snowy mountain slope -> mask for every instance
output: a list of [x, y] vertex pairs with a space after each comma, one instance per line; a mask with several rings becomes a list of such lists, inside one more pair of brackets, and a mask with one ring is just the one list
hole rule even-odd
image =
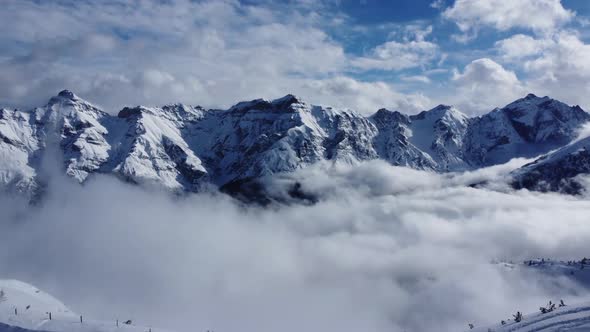
[[[274, 100], [259, 99], [239, 103], [227, 110], [210, 110], [178, 104], [161, 107], [126, 107], [115, 116], [110, 115], [65, 89], [50, 100], [47, 105], [28, 111], [0, 110], [0, 182], [3, 187], [34, 196], [45, 184], [49, 172], [63, 172], [82, 184], [94, 173], [113, 174], [129, 182], [165, 188], [172, 191], [199, 191], [211, 187], [232, 186], [240, 190], [242, 183], [255, 181], [264, 176], [291, 171], [320, 162], [328, 162], [352, 164], [365, 160], [382, 159], [392, 164], [440, 172], [468, 170], [503, 162], [513, 158], [540, 154], [569, 143], [574, 137], [576, 129], [589, 120], [590, 116], [578, 107], [571, 107], [547, 97], [529, 96], [478, 118], [470, 118], [452, 107], [442, 105], [412, 116], [382, 109], [367, 118], [351, 110], [311, 105], [292, 95]], [[52, 162], [64, 169], [51, 169]]]
[[338, 110], [309, 105], [293, 96], [289, 95], [273, 101], [257, 100], [240, 103], [226, 111], [209, 112], [203, 121], [196, 123], [192, 130], [191, 144], [213, 172], [216, 184], [221, 185], [234, 181], [256, 178], [274, 173], [287, 172], [324, 160], [330, 160], [348, 163], [378, 158], [370, 143], [376, 132], [376, 128], [365, 118], [349, 110]]
[[[528, 312], [523, 313], [521, 322], [516, 322], [513, 317], [497, 317], [497, 324], [481, 327], [476, 325], [474, 329], [470, 329], [467, 331], [485, 332], [492, 331], [496, 332], [517, 331], [521, 332], [538, 331], [554, 332], [559, 331], [590, 331], [590, 303], [570, 303], [566, 301], [562, 304], [560, 299], [554, 299], [554, 309], [547, 303], [540, 303], [538, 308], [528, 308]], [[590, 289], [590, 259], [585, 258], [566, 261], [540, 258], [525, 261], [517, 264], [504, 262], [496, 263], [501, 267], [511, 272], [525, 273], [530, 272], [538, 278], [546, 277], [561, 288], [564, 296], [577, 293], [577, 291], [570, 292], [568, 288], [574, 285], [576, 290], [581, 287]], [[540, 311], [541, 307], [549, 309], [545, 314]], [[536, 313], [529, 309], [537, 309]]]
[[553, 152], [543, 156], [531, 163], [524, 166], [513, 173], [513, 186], [518, 189], [525, 188], [540, 191], [558, 191], [573, 194], [580, 194], [583, 189], [583, 187], [576, 177], [581, 174], [586, 174], [590, 173], [590, 136]]
[[181, 134], [185, 121], [194, 121], [202, 116], [202, 110], [182, 105], [174, 105], [161, 108], [148, 108], [144, 107], [126, 108], [119, 112], [118, 119], [124, 122], [125, 133], [115, 148], [111, 162], [112, 171], [129, 181], [140, 184], [159, 185], [171, 190], [180, 190], [197, 191], [203, 183], [207, 182], [207, 171], [203, 166], [201, 161], [188, 146]]
[[[541, 277], [546, 277], [553, 280], [566, 280], [576, 285], [580, 287], [590, 289], [590, 259], [586, 258], [576, 259], [567, 261], [541, 258], [537, 258], [524, 261], [520, 263], [506, 262], [498, 262], [497, 264], [502, 268], [511, 271], [530, 273], [531, 272], [535, 275]], [[570, 287], [563, 283], [558, 283], [559, 287], [564, 290]]]
[[[27, 191], [31, 196], [42, 187], [44, 180], [40, 171], [43, 163], [50, 159], [55, 159], [63, 163], [65, 173], [80, 182], [84, 181], [90, 173], [98, 171], [103, 163], [108, 160], [110, 145], [106, 142], [107, 129], [100, 123], [108, 118], [108, 114], [79, 98], [70, 91], [64, 90], [56, 96], [51, 98], [47, 105], [28, 112], [23, 112], [15, 110], [2, 110], [0, 114], [0, 136], [3, 140], [0, 144], [0, 153], [3, 157], [0, 167], [1, 181], [11, 187], [16, 187], [18, 191]], [[59, 155], [49, 156], [44, 156], [42, 152], [48, 149]]]
[[34, 120], [30, 113], [19, 112], [14, 110], [0, 109], [0, 181], [5, 189], [12, 190], [29, 196], [38, 190], [38, 184], [36, 181], [37, 172], [31, 160], [35, 158], [36, 153], [39, 149], [39, 141], [35, 136], [36, 126], [32, 123]]
[[195, 120], [202, 116], [202, 110], [182, 105], [174, 105], [161, 108], [126, 108], [120, 112], [118, 117], [111, 116], [67, 90], [50, 99], [47, 105], [28, 112], [2, 110], [2, 119], [0, 119], [0, 135], [4, 138], [0, 149], [0, 153], [7, 156], [0, 170], [4, 183], [14, 187], [33, 190], [40, 187], [44, 180], [40, 170], [44, 167], [42, 159], [54, 159], [59, 163], [63, 163], [66, 174], [82, 183], [93, 173], [114, 173], [132, 182], [146, 184], [153, 184], [173, 190], [196, 190], [204, 179], [207, 172], [182, 138], [180, 131], [184, 124]]
[[537, 156], [569, 143], [576, 138], [578, 128], [584, 123], [590, 120], [590, 115], [577, 106], [572, 107], [548, 97], [540, 97], [530, 94], [523, 98], [518, 100], [500, 109], [496, 109], [489, 113], [474, 119], [469, 128], [465, 142], [465, 153], [471, 164], [475, 166], [499, 164], [504, 163], [517, 156], [528, 158]]
[[546, 259], [538, 259], [530, 260], [520, 265], [520, 267], [553, 277], [566, 277], [581, 286], [590, 289], [590, 260], [585, 258], [577, 260], [561, 261]]
[[42, 108], [38, 108], [34, 111], [36, 123], [42, 128], [38, 132], [41, 140], [45, 145], [50, 144], [52, 139], [56, 139], [63, 151], [63, 159], [66, 169], [66, 174], [74, 178], [79, 182], [83, 182], [90, 174], [98, 170], [109, 158], [110, 145], [105, 138], [109, 132], [102, 122], [108, 118], [108, 114], [76, 96], [73, 92], [65, 90], [51, 98], [48, 104]]
[[548, 332], [568, 331], [573, 332], [590, 331], [590, 303], [586, 303], [557, 308], [551, 312], [543, 314], [540, 312], [525, 314], [520, 322], [517, 322], [512, 319], [506, 319], [504, 326], [500, 323], [494, 325], [466, 330], [474, 332], [487, 332], [491, 331], [496, 332], [541, 332], [539, 331]]
[[468, 117], [454, 108], [444, 105], [440, 105], [432, 109], [413, 116], [409, 116], [396, 112], [381, 109], [370, 118], [375, 124], [379, 130], [375, 145], [380, 157], [394, 165], [438, 171], [449, 171], [466, 169], [468, 165], [464, 162], [462, 149], [464, 137], [469, 123]]
[[[0, 332], [29, 332], [33, 331], [33, 330], [21, 328], [21, 327], [7, 325], [7, 324], [0, 323]], [[41, 331], [44, 332], [48, 332], [46, 331]], [[41, 330], [36, 330], [39, 331]]]
[[[4, 295], [0, 298], [0, 331], [44, 331], [67, 332], [74, 331], [103, 332], [114, 331], [145, 332], [151, 328], [120, 323], [118, 328], [115, 321], [111, 322], [96, 321], [83, 317], [84, 322], [80, 323], [80, 314], [73, 312], [57, 299], [50, 295], [28, 284], [14, 280], [0, 280], [0, 289]], [[159, 329], [150, 329], [154, 332], [163, 331]], [[51, 319], [48, 318], [51, 312]]]
[[378, 134], [375, 139], [374, 143], [377, 151], [380, 157], [393, 165], [400, 166], [405, 166], [420, 169], [431, 170], [435, 170], [437, 166], [433, 158], [425, 152], [421, 150], [410, 141], [412, 134], [411, 127], [411, 120], [408, 116], [395, 111], [391, 111], [384, 109], [380, 109], [370, 118], [378, 129]]
[[412, 133], [410, 139], [410, 141], [421, 150], [426, 152], [437, 163], [437, 170], [441, 171], [464, 170], [468, 167], [464, 160], [463, 153], [463, 142], [469, 124], [469, 120], [467, 116], [451, 106], [440, 105], [432, 109], [410, 117], [412, 121], [410, 128]]

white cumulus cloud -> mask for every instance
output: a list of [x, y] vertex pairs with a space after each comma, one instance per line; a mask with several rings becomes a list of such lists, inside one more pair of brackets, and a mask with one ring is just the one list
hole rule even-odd
[[502, 106], [520, 97], [522, 97], [526, 90], [523, 85], [514, 72], [506, 69], [501, 65], [494, 61], [488, 58], [482, 58], [473, 61], [466, 66], [462, 72], [458, 71], [454, 73], [453, 80], [456, 90], [456, 102], [463, 111], [470, 113], [478, 113], [490, 111], [489, 105], [497, 105]]
[[434, 43], [423, 40], [414, 40], [401, 42], [395, 41], [390, 41], [380, 45], [373, 49], [370, 55], [364, 57], [360, 57], [352, 60], [353, 66], [364, 69], [398, 70], [419, 67], [425, 65], [436, 59], [439, 53], [439, 47]]
[[524, 58], [538, 55], [553, 43], [549, 40], [543, 39], [536, 39], [530, 36], [522, 34], [518, 34], [496, 42], [495, 46], [497, 50], [504, 59], [509, 61], [518, 60]]
[[522, 28], [531, 30], [539, 33], [550, 32], [569, 21], [574, 17], [575, 13], [563, 7], [560, 0], [512, 0], [508, 1], [502, 0], [456, 0], [453, 6], [446, 9], [443, 13], [444, 17], [455, 22], [463, 33], [473, 33], [482, 27], [490, 27], [498, 30], [505, 31], [514, 28]]
[[315, 100], [326, 100], [328, 104], [340, 107], [348, 107], [352, 104], [357, 105], [357, 110], [366, 115], [371, 114], [380, 108], [386, 107], [391, 109], [409, 113], [416, 113], [423, 110], [428, 109], [433, 106], [433, 102], [427, 96], [418, 93], [412, 94], [406, 94], [396, 91], [392, 85], [384, 82], [363, 82], [345, 77], [336, 77], [331, 79], [317, 80], [306, 83], [302, 91], [307, 95], [316, 96]]

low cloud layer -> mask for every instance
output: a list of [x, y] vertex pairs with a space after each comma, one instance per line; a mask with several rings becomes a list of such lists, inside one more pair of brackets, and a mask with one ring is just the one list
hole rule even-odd
[[310, 206], [245, 207], [225, 196], [205, 194], [180, 198], [144, 190], [108, 177], [97, 177], [82, 187], [65, 180], [54, 181], [45, 203], [32, 210], [2, 196], [0, 202], [4, 217], [0, 226], [0, 277], [26, 280], [56, 295], [75, 310], [100, 319], [132, 319], [138, 323], [185, 331], [205, 330], [226, 331], [462, 331], [468, 322], [484, 323], [495, 322], [518, 310], [531, 312], [550, 298], [577, 302], [589, 293], [566, 280], [551, 280], [521, 271], [510, 271], [489, 262], [493, 260], [513, 260], [517, 262], [533, 257], [578, 258], [587, 253], [589, 201], [567, 196], [512, 191], [502, 185], [492, 190], [471, 188], [465, 185], [504, 177], [510, 169], [526, 161], [522, 160], [510, 164], [459, 175], [440, 175], [390, 166], [377, 161], [343, 168], [320, 165], [271, 183], [279, 192], [284, 181], [297, 179], [305, 190], [321, 197], [317, 204]]

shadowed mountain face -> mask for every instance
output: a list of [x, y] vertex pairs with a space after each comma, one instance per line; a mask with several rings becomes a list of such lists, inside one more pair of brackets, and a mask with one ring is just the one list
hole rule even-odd
[[580, 125], [590, 120], [590, 116], [578, 106], [571, 107], [565, 104], [547, 97], [541, 98], [531, 94], [510, 104], [501, 109], [497, 109], [476, 119], [470, 127], [465, 144], [465, 151], [473, 166], [482, 165], [487, 166], [506, 162], [517, 156], [531, 158], [568, 144], [576, 135]]
[[352, 164], [367, 160], [381, 159], [395, 165], [439, 172], [470, 170], [505, 162], [516, 157], [533, 157], [566, 145], [574, 139], [578, 128], [590, 119], [590, 115], [577, 106], [571, 107], [550, 98], [530, 95], [480, 117], [470, 118], [453, 107], [442, 105], [413, 116], [383, 109], [368, 118], [350, 110], [310, 105], [291, 95], [271, 101], [261, 99], [239, 103], [227, 110], [210, 110], [178, 104], [161, 107], [126, 107], [113, 117], [65, 89], [49, 100], [47, 105], [28, 111], [0, 109], [0, 183], [2, 187], [31, 196], [41, 192], [50, 174], [62, 173], [82, 183], [95, 173], [111, 174], [133, 183], [164, 188], [177, 192], [194, 192], [210, 188], [225, 188], [234, 193], [241, 193], [243, 188], [256, 188], [253, 182], [267, 175], [289, 172], [323, 161]]
[[572, 194], [580, 194], [584, 188], [581, 179], [576, 178], [580, 175], [590, 173], [590, 137], [588, 137], [543, 156], [531, 163], [524, 166], [514, 172], [514, 179], [512, 184], [516, 189], [525, 188], [540, 191], [554, 191]]

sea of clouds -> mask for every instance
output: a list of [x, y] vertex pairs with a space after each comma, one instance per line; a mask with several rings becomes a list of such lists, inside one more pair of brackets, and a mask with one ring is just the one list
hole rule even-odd
[[508, 269], [493, 261], [521, 261], [532, 258], [574, 259], [588, 256], [590, 201], [585, 197], [513, 191], [500, 180], [526, 160], [516, 160], [508, 164], [466, 173], [441, 175], [392, 166], [376, 161], [353, 166], [320, 165], [266, 181], [274, 195], [281, 195], [292, 181], [300, 182], [302, 190], [318, 198], [316, 204], [245, 205], [225, 195], [208, 193], [181, 197], [143, 189], [107, 176], [97, 176], [81, 187], [57, 176], [50, 184], [44, 200], [34, 208], [8, 195], [0, 195], [0, 277], [21, 279], [54, 294], [74, 310], [99, 320], [132, 319], [138, 324], [164, 327], [178, 331], [270, 332], [331, 331], [347, 332], [370, 331], [462, 331], [472, 322], [479, 326], [505, 319], [518, 310], [528, 312], [551, 299], [565, 298], [568, 303], [588, 300], [589, 291], [565, 278], [554, 278], [522, 269]]

